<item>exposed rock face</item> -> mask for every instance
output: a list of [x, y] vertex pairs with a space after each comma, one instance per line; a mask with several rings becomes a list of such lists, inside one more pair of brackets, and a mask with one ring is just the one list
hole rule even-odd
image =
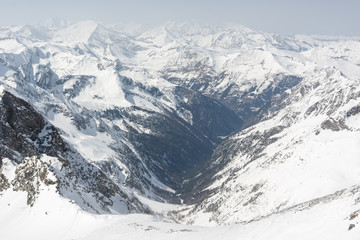
[[0, 112], [1, 120], [0, 125], [1, 131], [0, 148], [2, 148], [2, 158], [6, 157], [14, 160], [18, 162], [21, 162], [24, 156], [37, 156], [43, 154], [56, 157], [69, 150], [68, 146], [64, 142], [61, 138], [57, 130], [51, 125], [46, 123], [43, 117], [33, 109], [32, 105], [21, 99], [16, 97], [8, 92], [4, 92], [0, 106]]
[[0, 193], [2, 192], [10, 187], [10, 183], [9, 183], [7, 178], [1, 173], [0, 174]]
[[34, 142], [38, 139], [38, 135], [42, 130], [45, 125], [44, 119], [38, 114], [34, 110], [27, 102], [15, 97], [8, 92], [5, 92], [2, 97], [0, 108], [0, 113], [1, 119], [0, 124], [1, 133], [0, 146], [2, 155], [1, 158], [10, 158], [18, 161], [19, 162], [22, 160], [20, 156], [26, 155], [29, 156], [41, 154], [36, 148]]

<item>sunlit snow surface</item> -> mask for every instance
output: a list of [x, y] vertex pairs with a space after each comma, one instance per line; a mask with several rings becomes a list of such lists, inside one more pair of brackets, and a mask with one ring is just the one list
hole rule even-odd
[[34, 206], [30, 208], [24, 203], [21, 195], [9, 193], [4, 194], [0, 200], [1, 213], [0, 218], [1, 229], [0, 236], [1, 240], [28, 239], [52, 239], [56, 240], [85, 239], [101, 240], [114, 239], [222, 239], [277, 239], [300, 239], [327, 239], [331, 240], [346, 239], [359, 239], [360, 229], [355, 227], [349, 231], [349, 225], [357, 222], [357, 218], [350, 220], [353, 212], [354, 199], [350, 197], [341, 197], [330, 202], [324, 200], [309, 209], [296, 208], [282, 213], [275, 214], [263, 219], [246, 224], [241, 224], [213, 227], [201, 227], [177, 224], [160, 216], [155, 216], [134, 214], [128, 215], [92, 215], [82, 211], [78, 207], [67, 200], [45, 190]]

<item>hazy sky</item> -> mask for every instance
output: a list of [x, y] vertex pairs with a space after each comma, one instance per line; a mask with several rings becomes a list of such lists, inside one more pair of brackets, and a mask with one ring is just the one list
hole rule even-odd
[[193, 20], [202, 23], [218, 24], [226, 22], [239, 23], [255, 30], [284, 34], [320, 34], [333, 35], [360, 36], [360, 0], [354, 0], [238, 0], [140, 0], [97, 0], [0, 0], [0, 26], [12, 25], [41, 22], [51, 18], [57, 18], [69, 20], [93, 20], [105, 23], [128, 22], [134, 22], [156, 24], [168, 21], [184, 21]]

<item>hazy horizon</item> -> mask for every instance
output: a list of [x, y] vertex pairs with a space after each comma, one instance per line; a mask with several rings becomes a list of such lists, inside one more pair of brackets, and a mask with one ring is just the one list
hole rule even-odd
[[143, 24], [156, 25], [170, 21], [181, 22], [193, 21], [205, 24], [220, 24], [229, 23], [240, 24], [255, 30], [286, 35], [295, 34], [350, 36], [360, 36], [360, 29], [357, 25], [360, 21], [360, 2], [352, 0], [337, 1], [333, 0], [326, 1], [322, 0], [315, 1], [305, 0], [297, 2], [293, 2], [282, 0], [267, 1], [263, 0], [245, 1], [225, 0], [221, 1], [185, 0], [180, 2], [159, 0], [147, 1], [141, 0], [125, 1], [105, 0], [101, 2], [93, 0], [82, 0], [74, 1], [64, 0], [60, 2], [39, 0], [31, 1], [19, 0], [15, 2], [0, 0], [2, 11], [0, 18], [0, 26], [6, 26], [41, 23], [49, 19], [61, 19], [73, 21], [91, 20], [105, 24], [134, 22]]

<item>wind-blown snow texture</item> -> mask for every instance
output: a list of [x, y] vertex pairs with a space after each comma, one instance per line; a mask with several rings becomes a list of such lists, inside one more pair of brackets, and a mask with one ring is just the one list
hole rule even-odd
[[[281, 36], [253, 31], [243, 26], [205, 26], [192, 23], [170, 23], [150, 29], [139, 25], [118, 25], [106, 26], [90, 21], [74, 23], [50, 21], [42, 25], [0, 28], [0, 134], [0, 207], [1, 239], [19, 239], [31, 233], [37, 238], [88, 239], [138, 238], [146, 232], [147, 238], [202, 239], [228, 238], [261, 239], [356, 239], [359, 235], [358, 216], [360, 209], [359, 114], [360, 80], [360, 42], [355, 39], [297, 36]], [[155, 217], [143, 215], [117, 215], [121, 213], [153, 213]], [[178, 224], [173, 221], [198, 225], [203, 227]], [[226, 224], [230, 226], [205, 227]], [[64, 234], [53, 236], [54, 231]]]

